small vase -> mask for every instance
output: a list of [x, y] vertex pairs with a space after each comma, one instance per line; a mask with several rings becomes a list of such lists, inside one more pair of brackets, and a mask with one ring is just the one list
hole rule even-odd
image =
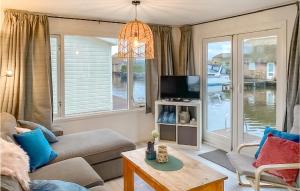
[[146, 157], [147, 160], [155, 160], [156, 158], [156, 152], [154, 148], [154, 142], [149, 141], [147, 144]]

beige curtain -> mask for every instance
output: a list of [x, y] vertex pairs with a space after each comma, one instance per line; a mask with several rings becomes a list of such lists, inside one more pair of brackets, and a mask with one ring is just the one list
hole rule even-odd
[[146, 61], [146, 112], [149, 113], [151, 112], [154, 113], [154, 109], [155, 101], [159, 98], [160, 92], [159, 93], [160, 87], [160, 75], [172, 75], [174, 74], [173, 51], [172, 28], [167, 26], [150, 26], [153, 34], [154, 42], [154, 59]]
[[194, 55], [193, 41], [192, 26], [185, 26], [180, 28], [181, 32], [180, 46], [179, 49], [179, 59], [178, 66], [175, 68], [178, 68], [178, 74], [181, 75], [191, 75], [195, 74], [195, 70]]
[[287, 85], [286, 104], [286, 112], [285, 117], [284, 130], [288, 132], [292, 129], [294, 120], [294, 109], [295, 105], [300, 104], [300, 21], [299, 16], [300, 10], [300, 4], [298, 1], [297, 6], [297, 13], [295, 21], [294, 26], [291, 42], [289, 58], [288, 67]]
[[7, 70], [12, 70], [14, 74], [13, 77], [2, 77], [0, 84], [1, 91], [0, 96], [0, 106], [1, 112], [7, 112], [12, 114], [18, 119], [29, 120], [41, 124], [51, 129], [52, 119], [52, 110], [51, 91], [52, 93], [51, 78], [50, 45], [48, 19], [46, 15], [37, 15], [22, 11], [10, 10], [6, 10], [1, 33], [1, 63], [0, 67], [1, 76], [5, 74]]

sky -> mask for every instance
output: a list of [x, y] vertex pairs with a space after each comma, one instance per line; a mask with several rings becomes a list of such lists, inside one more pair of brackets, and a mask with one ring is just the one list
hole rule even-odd
[[213, 59], [211, 58], [221, 53], [231, 53], [231, 41], [226, 41], [222, 42], [212, 42], [208, 43], [208, 60], [209, 60]]

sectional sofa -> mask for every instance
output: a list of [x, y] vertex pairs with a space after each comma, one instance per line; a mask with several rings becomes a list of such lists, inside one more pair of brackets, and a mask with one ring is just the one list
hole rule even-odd
[[[121, 153], [127, 151], [132, 150], [136, 148], [135, 144], [123, 136], [109, 129], [98, 129], [100, 130], [89, 131], [65, 135], [58, 137], [58, 142], [51, 144], [52, 148], [58, 153], [58, 157], [49, 164], [29, 174], [32, 180], [39, 179], [44, 179], [48, 180], [52, 179], [73, 182], [95, 191], [104, 191], [103, 184], [107, 180], [122, 176], [122, 164]], [[16, 119], [11, 115], [7, 113], [1, 113], [0, 117], [1, 123], [1, 137], [6, 140], [13, 140], [12, 135], [16, 133], [15, 130], [17, 123]], [[6, 190], [21, 191], [19, 184], [13, 178], [1, 176], [1, 191]]]

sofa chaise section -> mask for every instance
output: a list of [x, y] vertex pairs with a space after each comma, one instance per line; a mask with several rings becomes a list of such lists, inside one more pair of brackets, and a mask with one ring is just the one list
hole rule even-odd
[[51, 163], [53, 163], [67, 159], [77, 157], [83, 157], [96, 171], [103, 179], [103, 180], [107, 180], [121, 176], [122, 176], [122, 166], [121, 153], [127, 151], [135, 149], [137, 147], [133, 143], [123, 136], [111, 130], [107, 129], [100, 129], [96, 130], [70, 134], [58, 137], [59, 142], [52, 144], [53, 149], [58, 153], [58, 157]]

